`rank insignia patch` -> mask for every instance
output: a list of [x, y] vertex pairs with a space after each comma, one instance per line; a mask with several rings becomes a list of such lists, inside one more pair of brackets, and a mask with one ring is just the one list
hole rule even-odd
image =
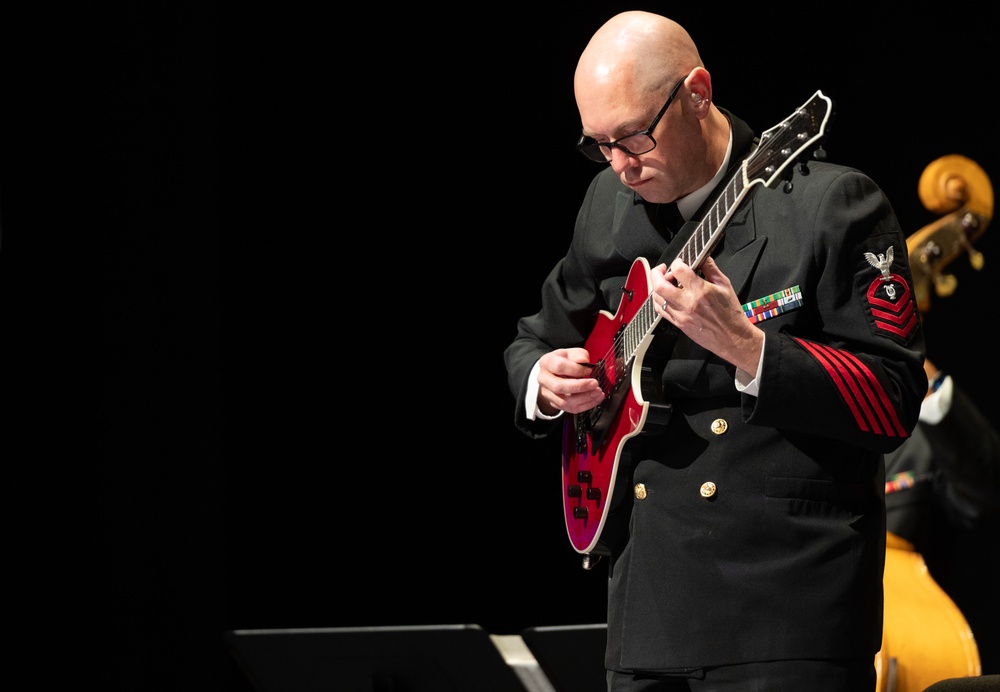
[[918, 316], [911, 295], [910, 286], [903, 277], [890, 271], [894, 253], [891, 245], [884, 255], [865, 252], [864, 256], [870, 265], [879, 270], [880, 274], [868, 287], [867, 296], [876, 329], [889, 333], [906, 340], [914, 331], [918, 324]]
[[745, 314], [752, 323], [757, 323], [801, 306], [802, 302], [801, 288], [797, 285], [744, 304], [741, 306]]

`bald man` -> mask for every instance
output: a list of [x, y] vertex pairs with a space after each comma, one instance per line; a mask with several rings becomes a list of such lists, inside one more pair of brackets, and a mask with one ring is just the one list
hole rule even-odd
[[[585, 194], [567, 250], [543, 282], [539, 312], [521, 318], [505, 357], [517, 428], [532, 438], [562, 433], [566, 526], [575, 550], [608, 568], [608, 642], [605, 661], [609, 690], [808, 690], [812, 692], [874, 690], [882, 629], [882, 570], [885, 550], [884, 455], [900, 446], [915, 427], [927, 379], [922, 367], [924, 340], [913, 297], [904, 236], [888, 200], [871, 178], [852, 168], [811, 161], [806, 176], [793, 163], [820, 139], [833, 104], [819, 91], [805, 104], [790, 101], [788, 125], [762, 138], [731, 112], [717, 106], [711, 78], [689, 33], [668, 17], [628, 11], [613, 17], [595, 33], [578, 61], [574, 85], [582, 132], [576, 148], [600, 167]], [[774, 170], [795, 174], [786, 187]]]

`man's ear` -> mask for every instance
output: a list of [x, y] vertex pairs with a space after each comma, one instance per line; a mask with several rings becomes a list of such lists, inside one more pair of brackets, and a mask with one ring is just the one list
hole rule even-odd
[[691, 72], [685, 81], [685, 86], [690, 93], [691, 104], [696, 109], [707, 108], [711, 100], [712, 94], [711, 80], [709, 72], [701, 67], [696, 67]]

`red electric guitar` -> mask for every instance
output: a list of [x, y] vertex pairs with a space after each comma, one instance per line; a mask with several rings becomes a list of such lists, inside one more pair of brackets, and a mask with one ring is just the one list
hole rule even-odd
[[[660, 381], [663, 367], [652, 368], [642, 363], [647, 355], [669, 355], [677, 329], [661, 320], [650, 297], [649, 263], [641, 257], [632, 264], [616, 315], [601, 311], [585, 345], [595, 362], [593, 376], [600, 382], [606, 397], [597, 407], [565, 418], [562, 460], [564, 515], [572, 548], [584, 555], [584, 568], [592, 567], [591, 555], [609, 554], [608, 544], [602, 543], [625, 441], [641, 433], [662, 432], [670, 418], [671, 406], [661, 402], [651, 403], [650, 398], [662, 399]], [[764, 132], [756, 149], [746, 159], [676, 256], [696, 270], [721, 238], [724, 227], [756, 183], [771, 187], [781, 178], [789, 185], [794, 169], [788, 167], [815, 151], [832, 114], [832, 101], [819, 91], [780, 124]]]

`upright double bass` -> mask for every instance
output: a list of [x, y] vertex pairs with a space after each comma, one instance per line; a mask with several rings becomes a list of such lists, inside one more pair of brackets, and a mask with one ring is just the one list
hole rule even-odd
[[[934, 683], [944, 679], [982, 675], [979, 653], [973, 633], [962, 612], [931, 576], [922, 556], [911, 543], [890, 532], [887, 536], [886, 561], [884, 575], [885, 598], [882, 647], [875, 660], [878, 692], [921, 692]], [[957, 287], [957, 278], [945, 272], [946, 265], [965, 254], [975, 270], [983, 269], [984, 257], [972, 246], [985, 230], [992, 216], [993, 194], [988, 175], [973, 161], [963, 156], [949, 155], [937, 159], [927, 166], [918, 182], [918, 194], [926, 209], [944, 216], [908, 237], [907, 247], [918, 308], [922, 314], [929, 310], [932, 292], [940, 297], [950, 296]]]

